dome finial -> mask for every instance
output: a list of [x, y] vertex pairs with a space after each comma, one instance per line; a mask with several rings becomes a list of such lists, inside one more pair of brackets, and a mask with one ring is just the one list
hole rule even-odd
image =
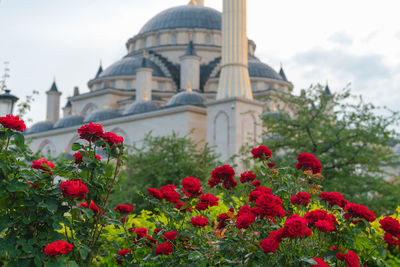
[[197, 5], [197, 2], [194, 0], [189, 0], [191, 1], [187, 4], [190, 5]]
[[192, 92], [191, 83], [189, 79], [188, 81], [187, 88], [187, 92]]

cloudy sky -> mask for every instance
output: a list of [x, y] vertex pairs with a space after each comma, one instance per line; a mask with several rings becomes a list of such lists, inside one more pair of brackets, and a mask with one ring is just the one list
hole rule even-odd
[[[351, 83], [353, 92], [364, 96], [366, 100], [378, 105], [384, 105], [400, 111], [400, 25], [398, 12], [400, 5], [397, 0], [301, 0], [248, 0], [248, 37], [257, 43], [256, 56], [277, 70], [281, 61], [288, 77], [295, 85], [295, 93], [312, 84], [329, 82], [332, 91], [340, 91], [346, 84]], [[36, 89], [40, 92], [29, 115], [35, 122], [45, 119], [45, 93], [49, 88], [55, 75], [58, 86], [62, 93], [62, 106], [66, 101], [66, 97], [72, 94], [73, 86], [79, 86], [82, 93], [87, 90], [87, 81], [93, 77], [101, 60], [105, 68], [125, 55], [125, 42], [139, 31], [144, 24], [157, 13], [172, 6], [187, 4], [187, 0], [0, 0], [0, 63], [8, 60], [11, 71], [7, 84], [14, 94], [22, 98]], [[222, 0], [206, 0], [206, 5], [222, 11]], [[4, 74], [1, 66], [0, 74]]]

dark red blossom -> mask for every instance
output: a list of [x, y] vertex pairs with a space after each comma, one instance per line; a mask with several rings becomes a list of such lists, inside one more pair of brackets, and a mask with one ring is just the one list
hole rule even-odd
[[147, 190], [149, 195], [151, 195], [157, 199], [161, 200], [163, 199], [163, 195], [160, 190], [159, 190], [155, 188], [148, 188]]
[[389, 246], [390, 247], [394, 247], [400, 244], [400, 238], [396, 237], [388, 232], [386, 232], [384, 236], [384, 240]]
[[[75, 160], [75, 164], [79, 164], [83, 162], [83, 156], [81, 152], [77, 152], [73, 154], [73, 156]], [[98, 155], [95, 155], [95, 158], [100, 161], [101, 159], [102, 158]], [[88, 153], [87, 155], [86, 153], [86, 157], [89, 157]]]
[[190, 222], [191, 222], [193, 226], [198, 227], [203, 227], [207, 226], [208, 222], [208, 219], [200, 215], [198, 215], [200, 216], [192, 217]]
[[30, 186], [33, 188], [38, 188], [39, 185], [37, 184], [33, 184], [33, 183], [29, 181], [25, 183], [32, 185]]
[[272, 152], [268, 149], [269, 148], [263, 145], [258, 146], [260, 147], [253, 148], [251, 152], [253, 156], [254, 159], [259, 159], [257, 158], [264, 159], [268, 159], [272, 156]]
[[309, 203], [310, 198], [311, 200], [311, 195], [309, 193], [305, 192], [298, 192], [298, 193], [292, 196], [290, 200], [292, 204], [299, 205], [307, 206]]
[[116, 255], [117, 255], [119, 256], [114, 256], [116, 260], [117, 264], [122, 264], [123, 262], [123, 260], [119, 259], [122, 257], [123, 259], [126, 255], [131, 253], [131, 250], [129, 249], [122, 249], [124, 250], [120, 250]]
[[173, 248], [172, 244], [168, 242], [165, 242], [158, 245], [155, 250], [155, 255], [163, 254], [165, 255], [169, 255], [172, 251], [173, 253]]
[[256, 215], [252, 212], [248, 212], [246, 213], [241, 215], [237, 217], [236, 224], [237, 228], [240, 229], [247, 229], [256, 219]]
[[218, 226], [217, 224], [217, 229], [222, 229], [226, 226], [226, 222], [231, 219], [227, 213], [223, 213], [217, 216], [217, 218]]
[[307, 223], [305, 219], [301, 217], [296, 214], [293, 215], [287, 218], [284, 224], [284, 237], [292, 238], [299, 237], [307, 237], [311, 235], [312, 234], [312, 230], [308, 228], [307, 227]]
[[260, 186], [261, 184], [261, 183], [258, 179], [254, 181], [251, 183], [251, 184], [256, 187]]
[[178, 233], [175, 231], [168, 231], [170, 232], [165, 232], [163, 236], [164, 239], [170, 241], [176, 240], [175, 239]]
[[279, 247], [280, 244], [276, 241], [275, 240], [270, 238], [266, 238], [260, 242], [260, 246], [263, 250], [264, 253], [275, 253]]
[[175, 189], [178, 189], [173, 185], [169, 184], [169, 185], [162, 186], [160, 191], [162, 194], [164, 199], [169, 202], [177, 204], [178, 202], [181, 197], [179, 193], [177, 193]]
[[55, 167], [54, 163], [44, 158], [40, 158], [42, 159], [34, 160], [32, 162], [31, 168], [34, 169], [43, 170], [41, 171], [48, 172], [51, 176], [52, 174], [51, 169]]
[[184, 213], [186, 212], [190, 212], [191, 214], [192, 210], [188, 204], [187, 203], [179, 202], [178, 202], [175, 207], [177, 209]]
[[271, 167], [271, 169], [275, 167], [277, 165], [273, 162], [270, 162], [267, 164], [270, 169]]
[[193, 197], [196, 197], [202, 194], [201, 184], [200, 183], [199, 179], [192, 177], [187, 177], [183, 179], [181, 183], [183, 188]]
[[47, 245], [44, 250], [47, 256], [54, 257], [60, 254], [66, 254], [70, 253], [73, 247], [73, 245], [72, 245], [67, 242], [59, 240], [60, 241], [56, 241]]
[[233, 168], [231, 166], [227, 165], [223, 165], [223, 166], [215, 168], [211, 173], [212, 180], [211, 178], [208, 182], [208, 183], [211, 188], [221, 183], [222, 183], [224, 188], [230, 190], [235, 187], [236, 187], [237, 183], [234, 179], [235, 172]]
[[353, 203], [348, 203], [345, 207], [344, 209], [347, 213], [344, 214], [344, 217], [348, 220], [356, 224], [360, 222], [360, 220], [353, 220], [356, 218], [362, 218], [368, 221], [368, 222], [372, 222], [376, 220], [375, 214], [366, 207], [365, 206]]
[[80, 200], [84, 199], [89, 192], [89, 191], [86, 185], [79, 179], [75, 180], [68, 180], [64, 182], [61, 183], [59, 187], [61, 192], [64, 197], [70, 196], [69, 197], [77, 198], [79, 200]]
[[218, 206], [218, 203], [219, 199], [212, 194], [207, 193], [199, 198], [199, 202], [196, 205], [196, 209], [199, 210], [205, 210], [209, 208], [210, 207], [214, 206]]
[[299, 169], [307, 170], [311, 170], [313, 174], [316, 174], [321, 172], [322, 168], [320, 161], [312, 154], [310, 153], [302, 153], [297, 156], [298, 163], [296, 164], [296, 168]]
[[102, 139], [108, 143], [111, 147], [115, 146], [119, 146], [123, 144], [124, 140], [124, 138], [112, 132], [104, 132], [101, 136]]
[[250, 171], [246, 172], [245, 172], [241, 174], [240, 179], [241, 183], [251, 182], [255, 180], [256, 176], [257, 175]]
[[262, 209], [262, 213], [258, 215], [262, 217], [268, 216], [269, 217], [283, 217], [285, 216], [285, 212], [282, 206], [282, 200], [278, 197], [274, 196], [270, 194], [263, 194], [257, 198], [256, 202], [256, 206], [260, 207]]
[[346, 253], [342, 253], [338, 252], [336, 255], [337, 258], [342, 261], [345, 261], [346, 265], [346, 267], [360, 267], [359, 258], [357, 254], [351, 250], [350, 250]]
[[129, 213], [133, 211], [133, 207], [131, 205], [127, 204], [125, 205], [117, 205], [114, 209], [114, 211], [117, 211], [121, 213], [122, 214], [124, 214]]
[[78, 133], [80, 136], [80, 138], [89, 141], [95, 141], [102, 137], [103, 133], [103, 129], [101, 125], [100, 124], [96, 124], [92, 122], [89, 122], [91, 123], [82, 126], [78, 129]]
[[321, 231], [328, 231], [328, 232], [336, 230], [336, 226], [338, 223], [335, 216], [323, 210], [316, 209], [311, 211], [307, 212], [304, 217], [306, 221], [308, 226], [312, 226], [315, 227]]
[[249, 201], [252, 202], [256, 202], [257, 198], [264, 194], [272, 194], [272, 192], [270, 188], [264, 187], [259, 186], [249, 194]]
[[311, 266], [314, 267], [329, 267], [329, 265], [324, 261], [320, 258], [318, 258], [314, 257], [313, 259], [318, 263], [314, 265]]
[[147, 228], [136, 228], [135, 230], [134, 228], [134, 233], [136, 233], [137, 237], [137, 239], [140, 239], [147, 236], [148, 230]]
[[380, 223], [380, 227], [385, 231], [400, 238], [400, 224], [398, 220], [394, 218], [390, 217], [385, 217], [385, 218], [380, 220], [379, 223]]
[[91, 209], [89, 210], [92, 210], [95, 215], [98, 215], [100, 212], [101, 211], [99, 207], [91, 200], [90, 206], [89, 207], [87, 202], [83, 202], [79, 204], [80, 207], [89, 208]]
[[23, 131], [26, 129], [26, 126], [23, 120], [20, 120], [19, 116], [14, 116], [10, 114], [9, 114], [4, 117], [0, 117], [0, 124], [4, 127], [8, 129], [14, 130], [22, 132]]
[[344, 208], [348, 202], [348, 201], [344, 199], [343, 195], [337, 192], [323, 192], [318, 196], [323, 200], [329, 202], [329, 204], [332, 208], [335, 205]]

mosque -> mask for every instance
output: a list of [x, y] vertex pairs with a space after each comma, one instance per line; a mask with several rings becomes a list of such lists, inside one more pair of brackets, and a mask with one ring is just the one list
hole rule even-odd
[[205, 6], [204, 0], [191, 0], [188, 4], [167, 9], [156, 15], [143, 25], [139, 33], [128, 39], [126, 43], [127, 54], [122, 59], [103, 69], [101, 65], [87, 84], [89, 91], [80, 93], [77, 86], [62, 109], [63, 113], [60, 118], [60, 93], [55, 82], [47, 92], [47, 115], [44, 121], [36, 123], [26, 131], [26, 138], [31, 141], [31, 149], [57, 156], [62, 153], [71, 154], [71, 145], [79, 140], [77, 130], [82, 124], [93, 122], [102, 124], [105, 130], [114, 132], [124, 138], [126, 145], [141, 141], [145, 135], [151, 131], [153, 135], [166, 135], [175, 132], [183, 136], [188, 135], [195, 141], [201, 143], [208, 142], [221, 156], [221, 160], [226, 160], [238, 152], [241, 146], [249, 142], [258, 142], [261, 136], [260, 115], [268, 108], [274, 110], [274, 103], [265, 102], [264, 97], [274, 92], [290, 93], [293, 85], [287, 78], [282, 67], [278, 72], [256, 57], [256, 43], [247, 38], [246, 0], [223, 0], [223, 13]]

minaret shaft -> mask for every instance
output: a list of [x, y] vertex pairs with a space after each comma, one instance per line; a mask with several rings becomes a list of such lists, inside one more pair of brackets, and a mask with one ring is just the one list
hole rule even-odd
[[247, 0], [223, 0], [222, 29], [222, 54], [221, 71], [217, 96], [217, 99], [240, 97], [247, 99], [253, 99], [249, 74], [248, 69], [248, 51], [247, 28]]

